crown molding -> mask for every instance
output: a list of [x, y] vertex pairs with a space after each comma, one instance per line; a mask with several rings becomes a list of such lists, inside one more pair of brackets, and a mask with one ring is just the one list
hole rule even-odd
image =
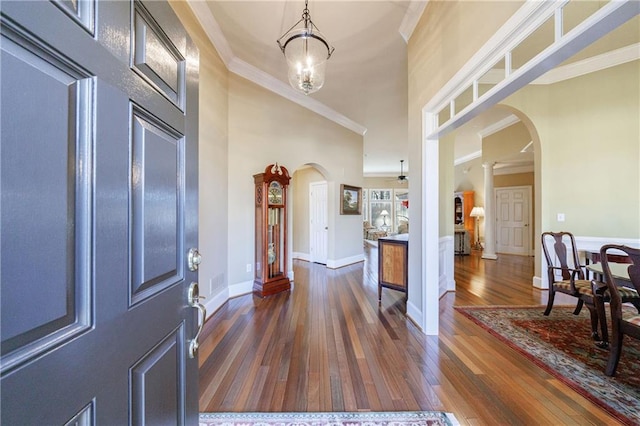
[[454, 166], [456, 166], [467, 162], [481, 157], [482, 155], [482, 150], [479, 150], [474, 152], [454, 160]]
[[409, 5], [407, 9], [404, 17], [399, 29], [399, 32], [406, 44], [407, 43], [416, 27], [429, 1], [430, 0], [412, 0]]
[[224, 36], [220, 27], [208, 6], [206, 1], [192, 0], [187, 0], [187, 3], [192, 10], [196, 18], [221, 58], [224, 64], [228, 67], [230, 62], [235, 56], [228, 42]]
[[507, 166], [502, 167], [495, 167], [494, 165], [493, 171], [493, 175], [504, 175], [511, 174], [526, 173], [530, 173], [534, 172], [534, 165]]
[[295, 90], [289, 85], [256, 67], [235, 57], [230, 62], [228, 66], [229, 71], [289, 100], [300, 105], [360, 135], [364, 135], [368, 129], [320, 102]]
[[503, 119], [481, 130], [477, 134], [482, 138], [484, 138], [500, 131], [510, 126], [519, 122], [520, 120], [516, 115], [512, 114]]
[[250, 81], [307, 109], [332, 121], [362, 136], [366, 134], [367, 128], [341, 114], [320, 102], [295, 90], [287, 84], [267, 73], [235, 56], [219, 25], [205, 1], [197, 0], [187, 0], [188, 3], [197, 19], [229, 71]]

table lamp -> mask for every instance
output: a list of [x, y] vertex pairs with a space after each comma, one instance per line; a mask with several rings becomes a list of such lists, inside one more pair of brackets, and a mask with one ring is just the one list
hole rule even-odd
[[479, 222], [481, 217], [484, 217], [484, 211], [483, 207], [479, 206], [474, 206], [471, 211], [470, 213], [470, 217], [474, 217], [476, 221], [476, 228], [475, 230], [476, 240], [474, 244], [474, 249], [478, 249], [481, 250], [482, 246], [480, 242], [479, 229]]
[[383, 220], [383, 226], [387, 226], [386, 221], [386, 217], [389, 216], [389, 212], [386, 210], [381, 210], [383, 211], [379, 214], [382, 216]]

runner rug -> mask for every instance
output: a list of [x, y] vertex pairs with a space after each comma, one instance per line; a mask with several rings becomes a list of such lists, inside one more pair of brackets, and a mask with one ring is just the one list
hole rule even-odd
[[200, 413], [199, 426], [428, 426], [453, 426], [459, 424], [451, 413], [428, 411], [413, 411], [411, 412], [315, 412], [261, 413]]
[[574, 307], [555, 306], [548, 318], [543, 315], [544, 307], [511, 307], [489, 306], [486, 307], [455, 307], [455, 309], [588, 399], [598, 405], [621, 421], [630, 424], [640, 424], [640, 341], [628, 337], [624, 338], [622, 354], [615, 378], [609, 377], [604, 374], [609, 352], [596, 347], [590, 336], [590, 324], [588, 311], [585, 307], [579, 316], [572, 315]]

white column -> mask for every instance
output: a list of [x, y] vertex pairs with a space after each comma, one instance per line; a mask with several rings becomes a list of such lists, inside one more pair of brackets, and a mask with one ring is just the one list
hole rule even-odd
[[493, 167], [495, 163], [483, 163], [484, 173], [485, 224], [485, 243], [482, 258], [494, 260], [497, 259], [496, 251], [495, 232], [495, 221], [496, 217], [495, 210], [495, 202], [493, 178]]

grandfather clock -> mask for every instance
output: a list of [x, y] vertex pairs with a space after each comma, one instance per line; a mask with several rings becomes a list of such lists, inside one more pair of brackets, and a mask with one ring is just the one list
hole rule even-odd
[[256, 295], [263, 297], [290, 290], [291, 286], [287, 273], [287, 188], [290, 181], [290, 177], [286, 168], [275, 163], [266, 167], [264, 173], [254, 175], [255, 191], [255, 262], [254, 266], [255, 274], [253, 290]]

